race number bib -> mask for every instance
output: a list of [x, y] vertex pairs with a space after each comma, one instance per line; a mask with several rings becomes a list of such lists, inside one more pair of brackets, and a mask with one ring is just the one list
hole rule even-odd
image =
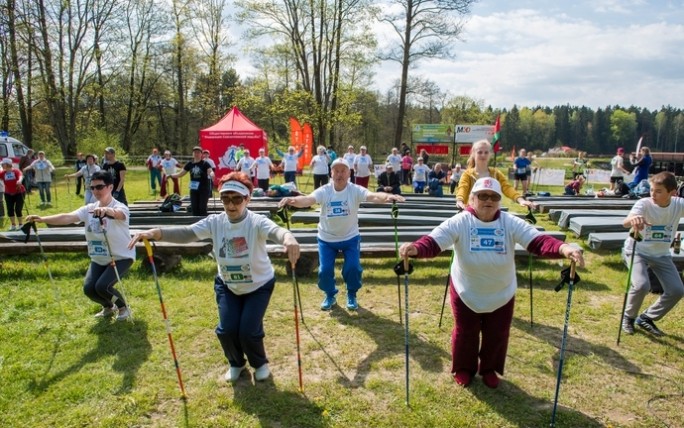
[[190, 181], [190, 190], [198, 190], [200, 186], [200, 182], [198, 181]]
[[98, 240], [92, 240], [88, 242], [88, 255], [92, 257], [95, 256], [100, 256], [109, 257], [109, 253], [105, 242]]
[[504, 230], [501, 228], [471, 228], [470, 235], [470, 252], [488, 252], [505, 253], [505, 243]]
[[16, 178], [15, 173], [12, 171], [7, 171], [5, 175], [5, 180], [9, 181], [17, 179]]
[[518, 175], [526, 174], [527, 170], [527, 168], [518, 168], [517, 167], [516, 172]]
[[247, 284], [253, 282], [250, 264], [234, 265], [225, 264], [221, 266], [222, 279], [223, 279], [225, 283], [238, 284]]
[[672, 227], [668, 225], [653, 225], [647, 226], [644, 230], [644, 240], [654, 242], [671, 242], [673, 234]]
[[350, 212], [348, 204], [346, 201], [332, 201], [327, 204], [327, 218], [348, 216]]

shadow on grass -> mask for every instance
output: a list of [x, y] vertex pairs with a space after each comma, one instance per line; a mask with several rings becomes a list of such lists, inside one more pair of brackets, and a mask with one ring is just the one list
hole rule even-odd
[[[641, 369], [628, 360], [619, 353], [606, 346], [588, 342], [582, 339], [568, 335], [566, 347], [566, 358], [577, 354], [586, 356], [591, 355], [599, 356], [603, 360], [605, 364], [630, 373], [636, 375], [641, 375]], [[513, 317], [512, 326], [547, 343], [559, 349], [553, 360], [557, 362], [559, 357], [563, 328], [557, 328], [535, 322], [532, 328], [528, 321]]]
[[[91, 327], [90, 331], [97, 335], [98, 341], [95, 347], [82, 356], [79, 361], [75, 362], [70, 366], [55, 374], [50, 376], [49, 371], [52, 367], [59, 344], [55, 344], [48, 369], [45, 374], [38, 379], [33, 380], [29, 385], [29, 391], [39, 394], [44, 392], [52, 385], [81, 370], [84, 366], [109, 356], [118, 357], [112, 366], [112, 370], [124, 374], [121, 384], [115, 394], [127, 393], [133, 388], [137, 372], [143, 363], [148, 359], [152, 349], [147, 337], [147, 323], [141, 319], [133, 322], [123, 322], [111, 323], [107, 321], [98, 322]], [[57, 339], [61, 341], [61, 334]]]
[[263, 382], [259, 382], [254, 385], [249, 382], [238, 382], [233, 385], [233, 404], [239, 407], [244, 412], [252, 415], [259, 419], [259, 426], [268, 427], [309, 427], [313, 428], [329, 426], [323, 413], [323, 408], [315, 404], [304, 395], [296, 392], [278, 390], [271, 378]]
[[[494, 390], [488, 388], [476, 378], [473, 383], [468, 389], [477, 399], [488, 404], [492, 410], [508, 421], [514, 426], [530, 426], [541, 427], [550, 425], [553, 406], [553, 402], [532, 396], [514, 384], [502, 379], [498, 389]], [[578, 411], [562, 406], [560, 401], [555, 418], [558, 427], [602, 427], [605, 425]], [[524, 412], [520, 409], [528, 409]]]
[[[355, 388], [362, 387], [374, 363], [394, 355], [404, 355], [406, 350], [405, 345], [405, 330], [403, 325], [385, 318], [380, 317], [364, 308], [357, 309], [357, 315], [353, 315], [338, 307], [333, 307], [331, 313], [340, 323], [354, 327], [366, 332], [369, 337], [376, 341], [376, 348], [359, 363], [354, 378], [350, 381], [345, 375], [341, 376], [340, 381], [344, 386]], [[423, 370], [438, 373], [444, 371], [443, 364], [444, 360], [450, 358], [449, 354], [441, 348], [430, 342], [425, 340], [416, 333], [409, 331], [410, 356], [412, 360], [418, 362]]]

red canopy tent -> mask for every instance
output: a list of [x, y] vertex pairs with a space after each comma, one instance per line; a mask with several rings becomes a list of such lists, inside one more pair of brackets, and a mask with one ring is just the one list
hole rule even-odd
[[235, 169], [238, 160], [236, 155], [241, 146], [250, 150], [251, 157], [257, 157], [259, 148], [268, 149], [268, 141], [266, 132], [252, 122], [235, 106], [228, 113], [214, 125], [199, 131], [200, 146], [210, 151], [210, 158], [216, 163], [216, 179]]

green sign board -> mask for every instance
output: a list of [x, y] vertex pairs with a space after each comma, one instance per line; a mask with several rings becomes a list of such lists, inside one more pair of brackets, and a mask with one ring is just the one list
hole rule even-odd
[[412, 143], [454, 143], [454, 129], [453, 125], [443, 124], [415, 124], [412, 129]]

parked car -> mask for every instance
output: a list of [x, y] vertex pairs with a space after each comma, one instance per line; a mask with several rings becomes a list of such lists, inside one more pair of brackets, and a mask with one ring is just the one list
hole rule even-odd
[[14, 165], [18, 166], [19, 159], [26, 154], [29, 148], [19, 141], [9, 136], [9, 133], [6, 131], [0, 131], [0, 160], [8, 157], [11, 158]]

